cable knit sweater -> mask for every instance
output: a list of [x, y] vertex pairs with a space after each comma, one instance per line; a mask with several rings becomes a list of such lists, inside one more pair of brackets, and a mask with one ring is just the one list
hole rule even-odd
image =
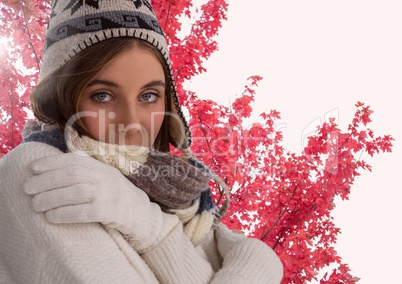
[[183, 232], [182, 224], [176, 216], [163, 213], [157, 215], [162, 217], [161, 228], [155, 228], [154, 232], [158, 234], [156, 242], [139, 252], [134, 249], [122, 236], [118, 231], [107, 228], [97, 223], [87, 224], [69, 224], [57, 225], [49, 223], [42, 213], [37, 213], [32, 209], [31, 198], [23, 192], [22, 185], [27, 178], [33, 175], [29, 168], [32, 161], [43, 157], [61, 153], [56, 148], [38, 142], [31, 142], [20, 145], [0, 160], [0, 283], [30, 283], [35, 284], [58, 283], [172, 283], [176, 284], [203, 283], [235, 284], [240, 283], [280, 283], [283, 273], [282, 264], [274, 252], [261, 241], [247, 238], [241, 234], [232, 232], [221, 223], [199, 246], [195, 248]]

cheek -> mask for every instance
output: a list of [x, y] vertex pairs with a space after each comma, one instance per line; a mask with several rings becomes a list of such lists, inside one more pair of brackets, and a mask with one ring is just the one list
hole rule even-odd
[[[161, 128], [164, 118], [166, 114], [165, 107], [165, 103], [164, 99], [160, 100], [156, 106], [154, 106], [151, 112], [150, 119], [148, 122], [147, 131], [151, 134], [150, 137], [156, 138]], [[152, 143], [154, 142], [153, 140]]]
[[85, 116], [81, 118], [82, 122], [86, 128], [88, 132], [89, 136], [97, 140], [105, 142], [107, 141], [108, 133], [108, 127], [107, 129], [108, 122], [105, 118], [105, 117], [102, 118], [98, 113], [95, 117]]
[[159, 132], [160, 130], [165, 116], [163, 110], [159, 112], [153, 112], [149, 117], [149, 113], [148, 115], [148, 119], [146, 125], [146, 129], [149, 135], [149, 137], [151, 137], [155, 138]]
[[160, 130], [164, 119], [164, 115], [158, 115], [155, 117], [155, 121], [154, 126], [156, 134], [158, 134]]
[[86, 101], [85, 99], [81, 101], [80, 100], [78, 108], [81, 114], [80, 118], [87, 131], [89, 136], [99, 141], [107, 142], [108, 132], [109, 116], [106, 111], [98, 107], [93, 105], [88, 99]]
[[98, 139], [99, 135], [99, 120], [96, 118], [88, 117], [84, 117], [80, 119], [82, 120], [82, 122], [87, 130], [89, 135], [96, 139]]

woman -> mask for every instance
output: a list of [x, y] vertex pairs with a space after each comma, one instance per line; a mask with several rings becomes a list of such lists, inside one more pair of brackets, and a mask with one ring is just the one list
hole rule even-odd
[[[282, 277], [282, 265], [273, 251], [260, 241], [232, 232], [219, 221], [225, 211], [225, 205], [219, 210], [213, 205], [208, 184], [209, 179], [215, 179], [224, 187], [217, 177], [193, 157], [188, 149], [190, 142], [190, 133], [178, 103], [165, 40], [149, 3], [145, 1], [107, 0], [87, 2], [54, 1], [47, 34], [45, 52], [39, 82], [31, 97], [32, 109], [41, 122], [29, 123], [24, 131], [24, 142], [0, 160], [0, 174], [3, 185], [0, 191], [0, 283], [279, 283]], [[170, 144], [184, 153], [181, 158], [171, 156], [169, 151]]]

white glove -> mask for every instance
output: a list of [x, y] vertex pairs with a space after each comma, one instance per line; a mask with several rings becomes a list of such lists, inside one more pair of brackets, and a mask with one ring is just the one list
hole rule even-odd
[[35, 161], [31, 164], [32, 170], [35, 175], [26, 180], [23, 187], [25, 192], [30, 195], [34, 195], [32, 202], [34, 210], [38, 212], [45, 212], [46, 219], [52, 223], [82, 223], [99, 222], [110, 228], [114, 228], [136, 241], [149, 243], [155, 241], [160, 234], [162, 223], [162, 213], [158, 205], [151, 202], [145, 192], [136, 187], [115, 168], [98, 161], [90, 157], [85, 157], [72, 153], [64, 154], [53, 155]]

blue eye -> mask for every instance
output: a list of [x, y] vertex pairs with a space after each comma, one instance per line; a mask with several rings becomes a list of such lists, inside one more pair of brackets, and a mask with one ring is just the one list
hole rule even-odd
[[110, 94], [103, 92], [100, 92], [96, 93], [92, 96], [96, 101], [103, 102], [107, 102], [113, 100], [113, 98]]
[[142, 95], [141, 94], [140, 100], [144, 102], [151, 103], [156, 102], [160, 96], [158, 95], [160, 94], [152, 93], [146, 93]]

